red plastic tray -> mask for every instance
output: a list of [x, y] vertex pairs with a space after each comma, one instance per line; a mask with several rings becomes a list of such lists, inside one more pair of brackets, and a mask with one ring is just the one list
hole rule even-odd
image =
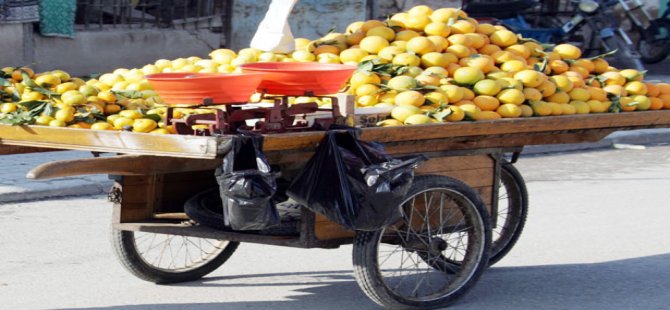
[[154, 89], [167, 105], [200, 105], [204, 103], [205, 98], [211, 98], [214, 104], [241, 103], [248, 102], [250, 97], [263, 79], [263, 74], [255, 73], [232, 74], [200, 73], [162, 73], [145, 76]]
[[240, 66], [243, 72], [254, 73], [265, 73], [263, 80], [258, 87], [259, 92], [270, 94], [299, 96], [306, 95], [327, 95], [337, 93], [344, 85], [346, 81], [353, 73], [356, 67], [347, 65], [316, 63], [284, 62], [267, 62], [263, 63], [256, 63], [244, 64]]

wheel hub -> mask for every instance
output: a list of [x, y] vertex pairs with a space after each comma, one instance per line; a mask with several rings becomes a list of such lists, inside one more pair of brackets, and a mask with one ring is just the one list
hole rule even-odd
[[446, 241], [440, 238], [435, 238], [430, 241], [430, 251], [433, 253], [439, 253], [445, 251], [448, 247], [448, 245]]

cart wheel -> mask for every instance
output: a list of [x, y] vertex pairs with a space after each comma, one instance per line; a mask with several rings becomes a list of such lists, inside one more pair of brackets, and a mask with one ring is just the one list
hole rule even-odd
[[402, 203], [404, 214], [402, 221], [373, 232], [358, 231], [355, 237], [353, 251], [354, 272], [358, 283], [366, 295], [381, 306], [395, 309], [444, 307], [461, 297], [473, 286], [487, 266], [491, 235], [489, 220], [483, 204], [478, 196], [471, 188], [459, 181], [443, 176], [417, 176], [406, 198]]
[[495, 264], [506, 255], [514, 246], [522, 232], [527, 217], [528, 209], [528, 195], [524, 180], [518, 170], [510, 162], [503, 162], [501, 168], [498, 209], [497, 212], [496, 226], [492, 228], [492, 240], [491, 253], [489, 261], [489, 265]]
[[218, 268], [231, 256], [238, 246], [238, 242], [173, 235], [117, 230], [112, 228], [111, 239], [117, 256], [123, 266], [134, 275], [141, 279], [160, 284], [183, 282], [197, 280]]

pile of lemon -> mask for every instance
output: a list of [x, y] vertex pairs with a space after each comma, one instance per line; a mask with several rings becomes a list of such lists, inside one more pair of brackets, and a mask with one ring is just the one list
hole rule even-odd
[[[386, 21], [373, 20], [353, 22], [344, 33], [330, 33], [317, 40], [295, 39], [296, 50], [285, 54], [266, 52], [247, 47], [237, 52], [229, 49], [216, 49], [209, 54], [210, 58], [190, 57], [171, 60], [161, 59], [140, 68], [127, 69], [121, 68], [86, 81], [73, 77], [61, 70], [36, 74], [29, 68], [3, 68], [0, 77], [0, 123], [29, 123], [41, 125], [157, 133], [174, 133], [174, 129], [165, 122], [167, 108], [146, 79], [146, 75], [169, 72], [232, 73], [240, 72], [239, 65], [256, 62], [310, 62], [351, 64], [360, 67], [349, 80], [346, 91], [356, 97], [357, 113], [388, 113], [390, 117], [377, 125], [388, 126], [539, 116], [670, 109], [670, 84], [644, 82], [644, 72], [628, 69], [620, 70], [611, 66], [604, 57], [582, 58], [582, 50], [568, 43], [547, 47], [535, 41], [523, 38], [502, 26], [478, 22], [459, 9], [451, 8], [433, 9], [422, 4], [404, 12], [395, 14]], [[175, 117], [196, 113], [212, 113], [211, 109], [180, 108], [174, 111]], [[331, 102], [318, 98], [301, 97], [290, 99], [297, 103], [314, 101], [326, 107]], [[259, 96], [252, 96], [251, 101], [257, 100]]]

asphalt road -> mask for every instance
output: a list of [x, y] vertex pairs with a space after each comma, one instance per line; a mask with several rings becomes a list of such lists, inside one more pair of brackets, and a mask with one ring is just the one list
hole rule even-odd
[[[657, 146], [643, 150], [625, 149], [522, 158], [517, 166], [526, 178], [530, 195], [531, 209], [525, 231], [514, 250], [498, 264], [488, 270], [470, 293], [451, 309], [670, 309], [670, 207], [670, 146]], [[102, 196], [0, 205], [0, 309], [88, 308], [163, 309], [378, 309], [358, 288], [351, 271], [351, 246], [333, 250], [306, 250], [247, 244], [243, 244], [226, 264], [200, 281], [162, 286], [138, 280], [123, 269], [114, 257], [108, 239], [111, 208]]]

